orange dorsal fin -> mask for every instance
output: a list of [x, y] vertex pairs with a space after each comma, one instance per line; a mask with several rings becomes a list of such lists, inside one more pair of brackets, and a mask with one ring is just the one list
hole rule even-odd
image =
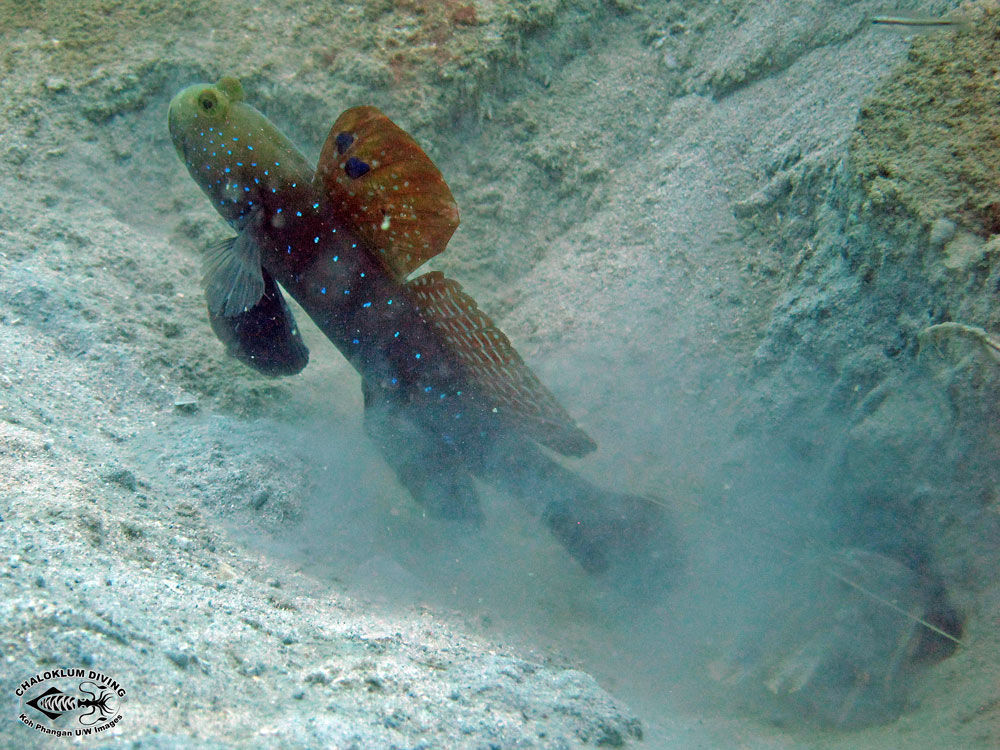
[[314, 180], [315, 185], [328, 196], [335, 211], [366, 243], [370, 250], [393, 276], [401, 280], [427, 260], [443, 251], [459, 223], [457, 206], [441, 173], [413, 139], [374, 106], [360, 106], [345, 111], [334, 124], [323, 148]]
[[586, 433], [578, 427], [552, 394], [538, 379], [517, 353], [505, 335], [462, 289], [458, 283], [435, 271], [420, 276], [407, 283], [421, 317], [439, 331], [449, 350], [455, 354], [471, 380], [485, 398], [492, 402], [506, 423], [523, 434], [565, 455], [581, 456], [595, 449], [596, 445]]

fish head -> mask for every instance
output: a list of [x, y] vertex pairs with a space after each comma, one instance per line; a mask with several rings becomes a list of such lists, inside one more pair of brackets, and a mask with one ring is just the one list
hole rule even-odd
[[175, 149], [191, 175], [208, 196], [219, 213], [236, 228], [240, 228], [259, 206], [278, 201], [277, 197], [286, 187], [310, 183], [313, 171], [306, 160], [264, 115], [245, 102], [242, 86], [236, 78], [224, 77], [215, 84], [196, 84], [186, 87], [173, 98], [168, 108], [168, 127]]
[[244, 100], [243, 88], [237, 78], [223, 77], [216, 85], [201, 83], [190, 85], [181, 91], [171, 100], [168, 111], [168, 124], [172, 140], [180, 158], [186, 162], [198, 154], [207, 143], [205, 136], [196, 137], [194, 133], [207, 132], [223, 132], [234, 129], [240, 116], [232, 106]]

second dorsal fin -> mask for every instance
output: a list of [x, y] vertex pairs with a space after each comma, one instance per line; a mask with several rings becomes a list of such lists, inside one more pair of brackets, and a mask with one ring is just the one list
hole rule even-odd
[[483, 396], [495, 405], [502, 419], [519, 432], [565, 455], [578, 456], [594, 451], [596, 445], [590, 437], [576, 425], [571, 417], [523, 361], [505, 335], [462, 289], [458, 283], [435, 271], [420, 276], [407, 283], [421, 317], [439, 331], [446, 345], [458, 359]]
[[457, 206], [439, 170], [411, 137], [374, 106], [360, 106], [345, 111], [334, 124], [322, 150], [314, 182], [330, 199], [332, 208], [368, 245], [369, 249], [392, 275], [401, 280], [431, 257], [443, 251], [459, 223]]

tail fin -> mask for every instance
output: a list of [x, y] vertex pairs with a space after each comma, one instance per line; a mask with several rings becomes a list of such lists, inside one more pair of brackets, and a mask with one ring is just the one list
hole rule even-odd
[[681, 568], [678, 547], [664, 502], [653, 499], [599, 488], [535, 448], [523, 442], [503, 441], [493, 446], [489, 456], [476, 456], [475, 471], [504, 490], [520, 498], [532, 512], [540, 516], [556, 538], [573, 558], [589, 573], [607, 578], [609, 582], [637, 593], [653, 593], [669, 588]]

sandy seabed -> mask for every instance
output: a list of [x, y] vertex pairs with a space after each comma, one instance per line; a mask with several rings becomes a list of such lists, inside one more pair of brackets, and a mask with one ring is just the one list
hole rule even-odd
[[[994, 3], [968, 4], [972, 29], [914, 38], [869, 27], [874, 2], [442, 2], [0, 3], [0, 620], [9, 721], [0, 725], [0, 745], [61, 744], [20, 723], [17, 684], [49, 669], [93, 668], [125, 685], [118, 722], [96, 741], [107, 747], [562, 748], [584, 746], [809, 748], [994, 747], [1000, 744], [998, 624], [1000, 372], [989, 344], [1000, 333], [1000, 268], [990, 170], [961, 166], [991, 164], [978, 114], [994, 94], [989, 74], [961, 87], [997, 28]], [[352, 104], [375, 103], [418, 138], [448, 178], [464, 220], [448, 251], [431, 263], [463, 283], [601, 448], [576, 466], [594, 481], [662, 499], [678, 531], [684, 570], [669, 592], [637, 601], [582, 573], [538, 523], [497, 493], [484, 490], [486, 522], [473, 532], [424, 516], [363, 436], [359, 378], [298, 311], [313, 360], [299, 377], [265, 380], [228, 358], [207, 323], [200, 285], [200, 249], [228, 232], [178, 162], [166, 130], [166, 103], [185, 84], [239, 75], [249, 98], [314, 159], [335, 115]], [[961, 621], [960, 649], [920, 646], [921, 625], [873, 627], [890, 592], [912, 598], [917, 618]], [[814, 571], [841, 570], [828, 550], [865, 550], [864, 582], [883, 587], [855, 601]], [[898, 637], [909, 667], [869, 675], [858, 643], [889, 651]], [[940, 15], [957, 4], [920, 1], [907, 10]], [[959, 132], [977, 146], [970, 157], [948, 133]]]

